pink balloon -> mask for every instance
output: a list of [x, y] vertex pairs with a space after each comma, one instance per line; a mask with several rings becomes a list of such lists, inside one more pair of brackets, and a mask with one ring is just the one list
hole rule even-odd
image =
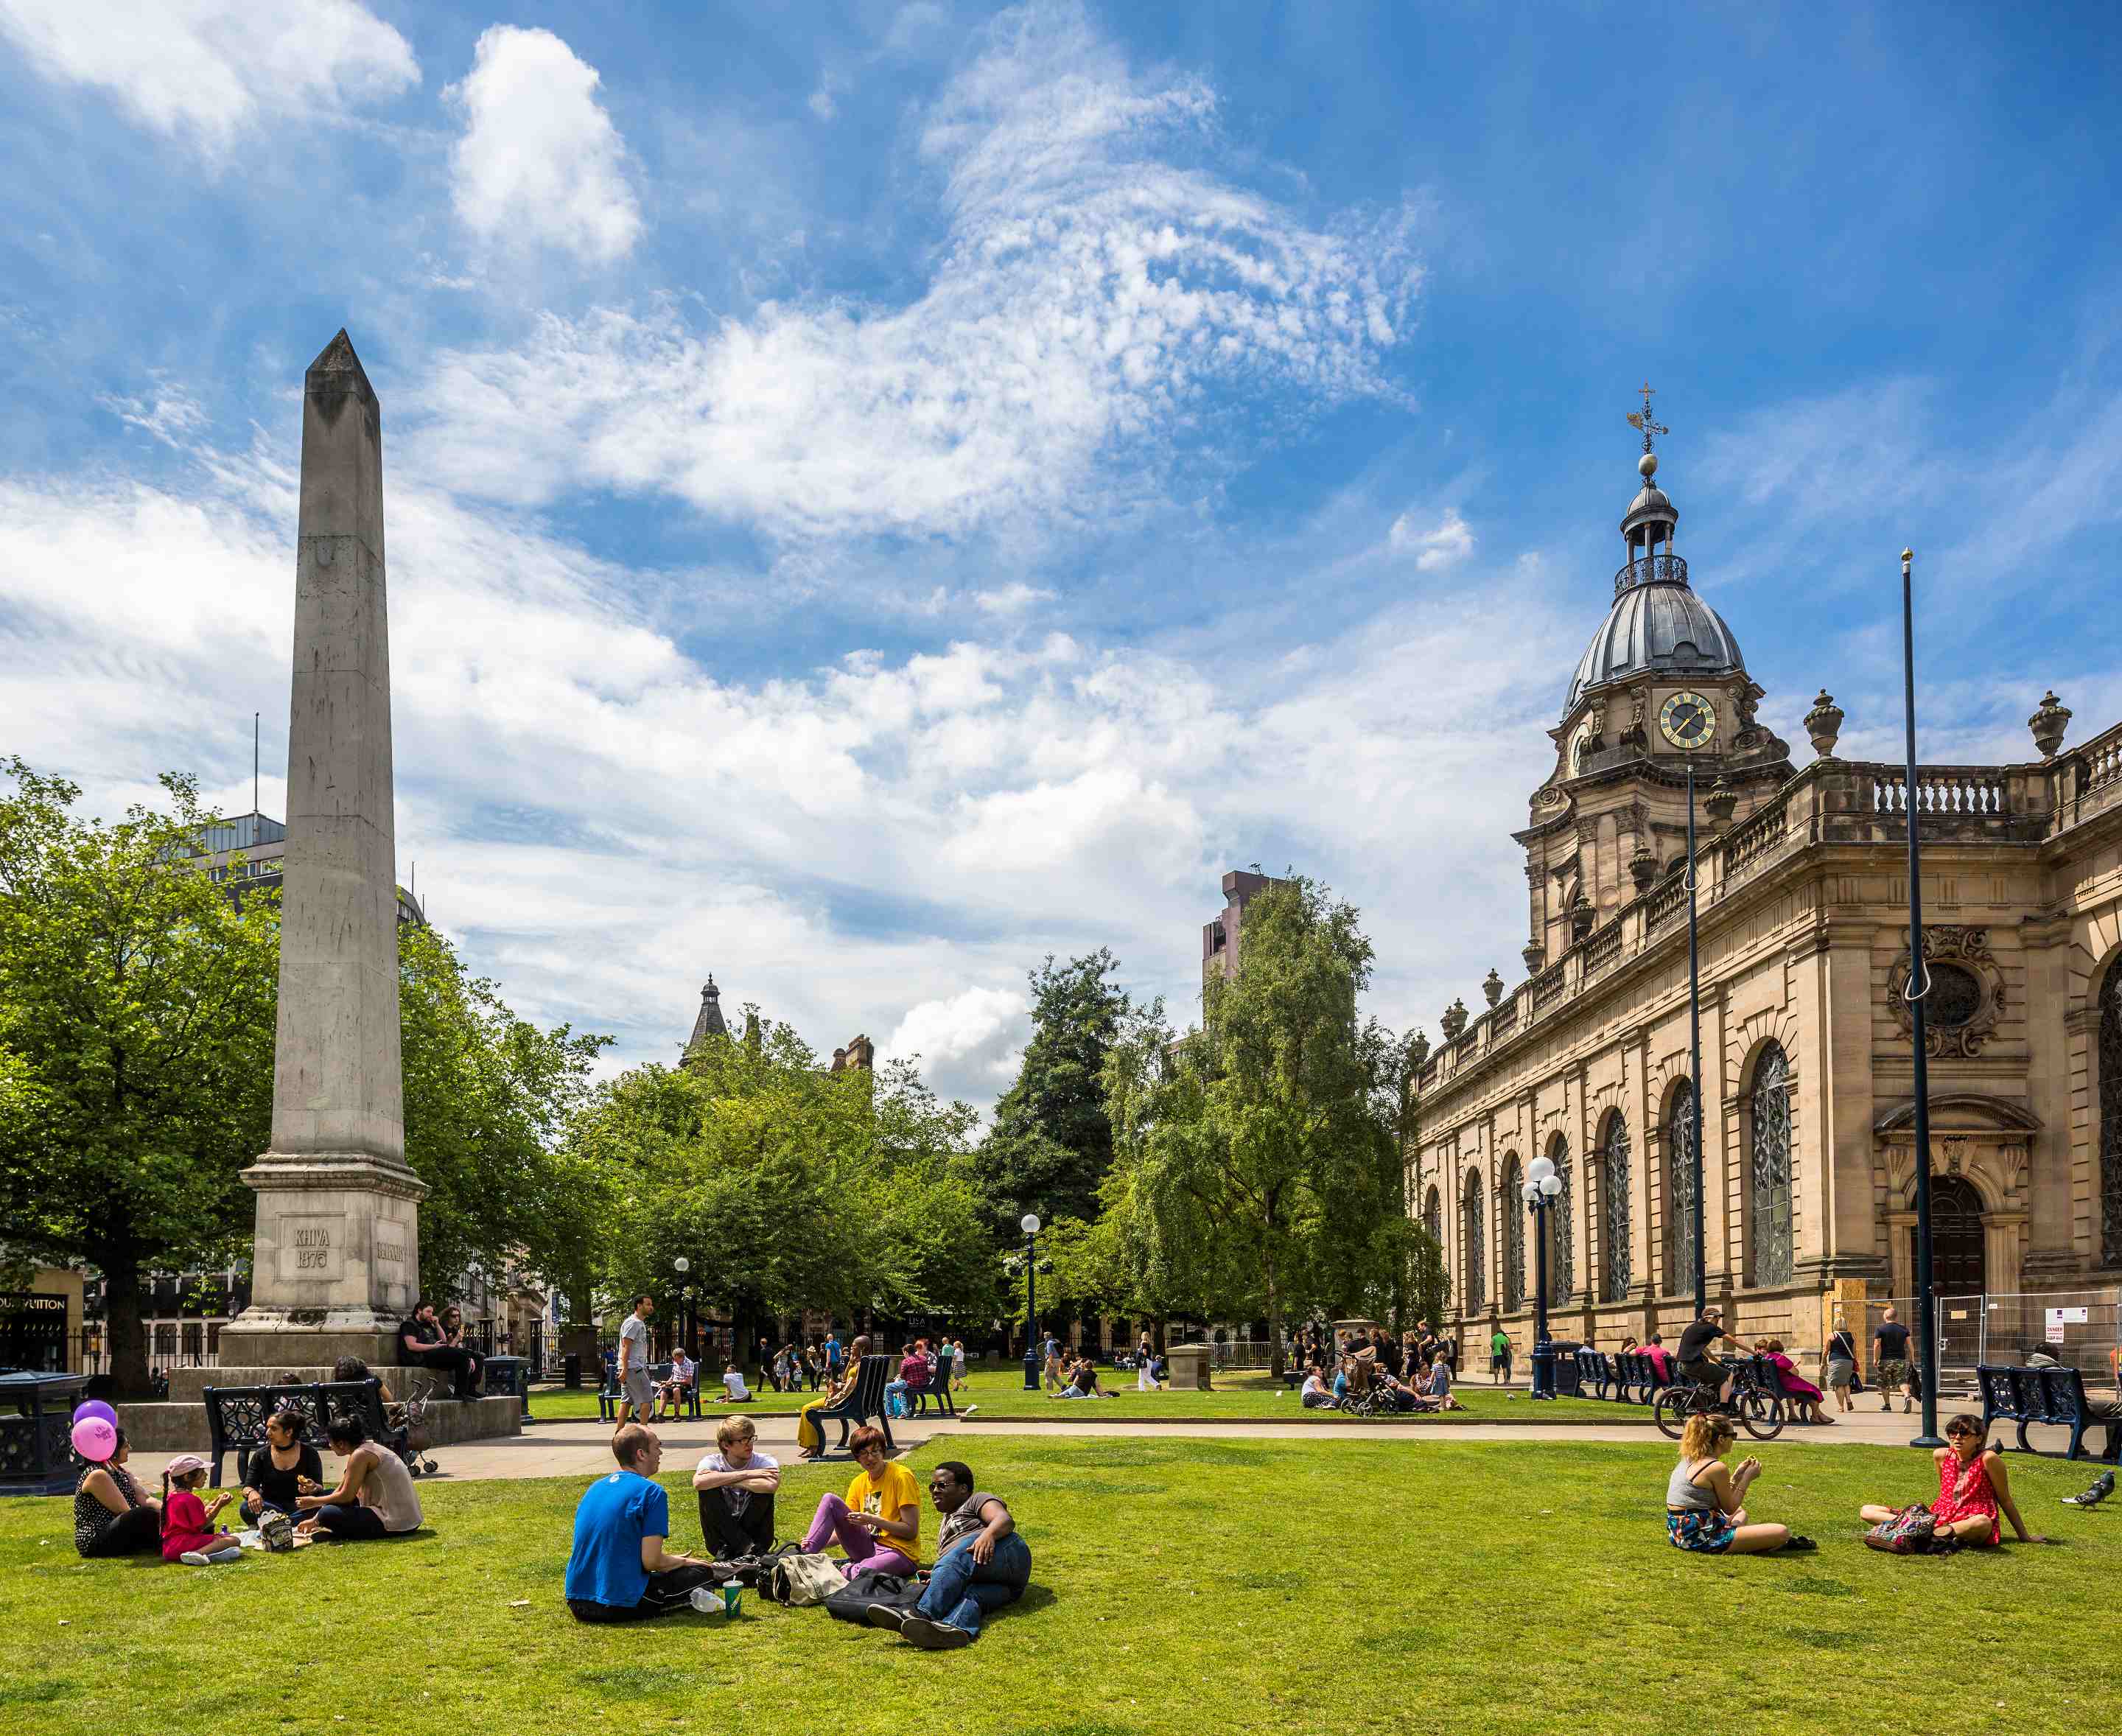
[[100, 1417], [116, 1426], [118, 1419], [114, 1408], [105, 1401], [92, 1399], [86, 1401], [76, 1408], [72, 1419], [76, 1424], [86, 1417]]
[[117, 1448], [117, 1429], [112, 1421], [100, 1416], [87, 1416], [74, 1423], [71, 1436], [73, 1447], [82, 1458], [91, 1462], [101, 1462], [110, 1460]]

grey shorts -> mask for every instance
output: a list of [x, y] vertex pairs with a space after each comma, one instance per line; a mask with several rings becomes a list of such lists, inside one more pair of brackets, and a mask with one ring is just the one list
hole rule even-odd
[[626, 1397], [634, 1406], [644, 1411], [651, 1407], [654, 1401], [654, 1387], [647, 1369], [641, 1367], [631, 1367], [627, 1372], [624, 1386]]

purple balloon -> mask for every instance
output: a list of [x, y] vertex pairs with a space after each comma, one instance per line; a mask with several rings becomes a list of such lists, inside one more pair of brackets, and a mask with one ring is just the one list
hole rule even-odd
[[72, 1442], [76, 1451], [84, 1459], [96, 1462], [110, 1461], [117, 1448], [117, 1429], [113, 1422], [102, 1417], [89, 1416], [75, 1422], [72, 1430]]
[[86, 1400], [77, 1407], [72, 1415], [72, 1421], [77, 1423], [85, 1418], [99, 1417], [116, 1426], [118, 1420], [115, 1409], [105, 1401], [96, 1399]]

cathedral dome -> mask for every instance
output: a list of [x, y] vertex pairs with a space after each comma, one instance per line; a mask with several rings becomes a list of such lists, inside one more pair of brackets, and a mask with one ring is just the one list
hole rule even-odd
[[1575, 671], [1564, 709], [1573, 708], [1587, 690], [1646, 672], [1709, 677], [1741, 672], [1745, 666], [1736, 638], [1718, 613], [1689, 587], [1685, 563], [1677, 556], [1662, 554], [1634, 559], [1616, 576], [1617, 595]]

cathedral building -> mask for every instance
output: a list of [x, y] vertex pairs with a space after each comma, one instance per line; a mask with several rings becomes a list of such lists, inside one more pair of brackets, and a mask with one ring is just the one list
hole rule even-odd
[[[1936, 1289], [1941, 1298], [2078, 1292], [2122, 1280], [2122, 723], [2066, 750], [2069, 713], [2049, 693], [2029, 721], [2037, 757], [2014, 765], [1920, 766], [1911, 788], [1903, 766], [1837, 758], [1841, 713], [1824, 690], [1804, 720], [1814, 752], [1803, 765], [1755, 714], [1760, 698], [1732, 627], [1692, 588], [1646, 416], [1641, 487], [1620, 522], [1626, 558], [1552, 730], [1555, 759], [1521, 830], [1530, 910], [1525, 980], [1511, 990], [1491, 971], [1479, 1017], [1454, 1002], [1439, 1046], [1414, 1060], [1418, 1119], [1406, 1158], [1409, 1207], [1444, 1247], [1456, 1325], [1473, 1352], [1499, 1320], [1525, 1347], [1543, 1234], [1553, 1336], [1613, 1345], [1623, 1333], [1674, 1335], [1693, 1313], [1693, 1093], [1700, 1089], [1708, 1290], [1745, 1336], [1773, 1333], [1815, 1355], [1838, 1317], [1863, 1333], [1883, 1300], [1915, 1295], [1913, 1099], [1905, 827], [1921, 827]], [[1697, 823], [1701, 1079], [1690, 1063], [1687, 853], [1690, 772]], [[1521, 1198], [1527, 1165], [1552, 1158], [1565, 1186], [1537, 1226]], [[1980, 1305], [1945, 1309], [1947, 1359], [1970, 1362]]]

